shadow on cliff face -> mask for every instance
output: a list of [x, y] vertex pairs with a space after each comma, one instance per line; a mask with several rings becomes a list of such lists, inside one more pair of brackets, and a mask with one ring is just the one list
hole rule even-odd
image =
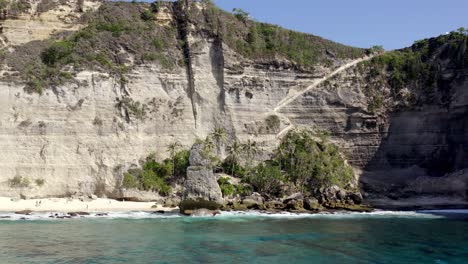
[[451, 108], [428, 107], [419, 111], [409, 111], [392, 114], [389, 119], [390, 123], [387, 135], [383, 140], [374, 156], [365, 167], [361, 179], [361, 185], [364, 192], [369, 194], [369, 198], [384, 197], [392, 199], [411, 198], [425, 196], [448, 196], [466, 199], [468, 187], [468, 170], [461, 170], [468, 167], [468, 106]]

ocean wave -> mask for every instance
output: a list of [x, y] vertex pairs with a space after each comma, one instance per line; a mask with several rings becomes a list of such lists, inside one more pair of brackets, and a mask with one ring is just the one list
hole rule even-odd
[[311, 214], [295, 213], [286, 212], [274, 213], [265, 213], [256, 211], [240, 212], [223, 212], [216, 217], [224, 218], [235, 217], [247, 217], [278, 218], [316, 218], [339, 219], [362, 218], [439, 218], [444, 217], [439, 214], [432, 214], [428, 212], [406, 211], [383, 211], [377, 210], [372, 212], [349, 212], [345, 211], [331, 212], [324, 212]]
[[281, 212], [275, 213], [268, 213], [257, 211], [224, 211], [214, 217], [186, 217], [176, 213], [161, 213], [137, 211], [125, 212], [94, 212], [87, 215], [82, 215], [71, 217], [67, 213], [51, 212], [34, 212], [28, 215], [24, 215], [12, 213], [0, 213], [0, 220], [53, 220], [89, 219], [168, 219], [173, 218], [196, 219], [205, 219], [203, 218], [226, 220], [249, 220], [257, 218], [262, 219], [274, 218], [283, 219], [313, 218], [340, 219], [367, 218], [424, 218], [428, 219], [443, 218], [447, 216], [455, 214], [460, 215], [468, 215], [468, 210], [432, 210], [410, 211], [383, 211], [378, 210], [371, 212], [348, 212], [344, 211], [332, 212], [324, 212], [312, 214], [302, 213]]
[[176, 218], [183, 217], [179, 214], [175, 213], [164, 213], [166, 214], [152, 212], [138, 211], [134, 211], [130, 212], [90, 212], [89, 215], [78, 215], [73, 217], [66, 213], [58, 212], [33, 212], [27, 215], [22, 214], [8, 213], [0, 213], [0, 221], [3, 220], [60, 220], [83, 219], [148, 219], [171, 218]]

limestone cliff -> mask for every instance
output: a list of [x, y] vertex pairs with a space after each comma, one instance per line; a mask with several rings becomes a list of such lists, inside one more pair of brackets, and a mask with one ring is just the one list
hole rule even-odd
[[[466, 69], [442, 70], [442, 76], [450, 75], [450, 94], [453, 99], [444, 105], [438, 102], [427, 102], [414, 107], [400, 108], [384, 103], [379, 111], [370, 111], [369, 106], [376, 97], [368, 93], [368, 85], [373, 79], [371, 72], [373, 55], [367, 50], [351, 48], [313, 36], [296, 33], [236, 18], [207, 4], [194, 1], [155, 4], [105, 3], [98, 1], [46, 1], [26, 1], [30, 5], [2, 19], [3, 59], [0, 90], [0, 195], [36, 197], [61, 196], [79, 193], [121, 197], [122, 173], [152, 152], [160, 159], [167, 157], [166, 149], [169, 143], [178, 141], [188, 148], [199, 138], [206, 137], [216, 126], [228, 130], [230, 140], [255, 139], [263, 148], [265, 155], [276, 146], [280, 137], [292, 127], [307, 127], [331, 132], [333, 140], [339, 144], [362, 179], [371, 199], [374, 193], [395, 194], [387, 190], [401, 180], [403, 189], [419, 176], [424, 177], [440, 176], [465, 168], [467, 164]], [[280, 126], [270, 128], [265, 120], [273, 114], [280, 118]], [[28, 186], [10, 186], [14, 177], [32, 181]], [[305, 47], [300, 58], [291, 52], [298, 41]], [[288, 40], [290, 44], [273, 44], [275, 34]], [[388, 97], [389, 86], [383, 85], [376, 92]], [[43, 178], [46, 182], [40, 186], [33, 182]], [[130, 29], [124, 25], [135, 25], [138, 30]], [[146, 42], [144, 35], [152, 38]]]

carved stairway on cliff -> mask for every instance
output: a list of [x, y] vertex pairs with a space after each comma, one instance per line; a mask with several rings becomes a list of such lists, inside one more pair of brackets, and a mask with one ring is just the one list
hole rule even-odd
[[309, 91], [315, 88], [324, 82], [335, 76], [340, 73], [362, 62], [372, 59], [375, 55], [370, 55], [372, 56], [367, 56], [350, 62], [338, 68], [332, 72], [321, 78], [315, 81], [310, 85], [304, 89], [299, 91], [294, 90], [290, 90], [287, 96], [279, 102], [277, 106], [273, 109], [273, 113], [280, 117], [288, 120], [289, 124], [288, 126], [279, 132], [276, 136], [278, 138], [282, 137], [286, 133], [290, 130], [294, 128], [294, 125], [287, 116], [279, 112], [280, 110], [291, 103], [295, 100]]

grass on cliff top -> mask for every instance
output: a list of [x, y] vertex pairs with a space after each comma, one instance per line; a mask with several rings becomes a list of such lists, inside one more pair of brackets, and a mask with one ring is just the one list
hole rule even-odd
[[129, 71], [132, 66], [149, 62], [156, 62], [160, 64], [163, 70], [171, 70], [179, 64], [183, 64], [183, 58], [178, 45], [176, 29], [172, 26], [162, 26], [157, 24], [154, 19], [156, 10], [152, 10], [150, 4], [140, 3], [106, 2], [95, 12], [85, 14], [82, 19], [82, 23], [87, 23], [86, 27], [74, 33], [66, 35], [60, 34], [46, 41], [36, 41], [20, 46], [12, 53], [4, 56], [8, 65], [21, 73], [22, 79], [26, 81], [28, 90], [41, 93], [45, 88], [62, 84], [73, 79], [72, 72], [89, 69], [106, 72], [115, 75], [121, 75]]
[[[467, 50], [468, 42], [468, 31], [463, 28], [448, 34], [433, 38], [421, 40], [414, 43], [411, 47], [386, 53], [376, 57], [369, 62], [363, 63], [369, 73], [366, 93], [370, 99], [369, 108], [373, 113], [376, 109], [384, 106], [382, 95], [379, 87], [389, 86], [391, 91], [390, 97], [396, 101], [406, 102], [401, 106], [419, 105], [425, 103], [434, 103], [447, 104], [450, 100], [450, 84], [457, 75], [454, 75], [448, 79], [442, 76], [444, 71], [451, 71], [456, 72], [465, 69], [468, 65], [468, 54]], [[408, 88], [409, 92], [405, 92], [404, 88]]]
[[218, 8], [209, 1], [205, 1], [207, 8], [203, 10], [195, 8], [191, 8], [190, 18], [194, 24], [198, 26], [200, 30], [213, 36], [218, 36], [222, 39], [224, 43], [237, 52], [246, 57], [256, 60], [272, 61], [281, 58], [287, 59], [291, 61], [301, 68], [310, 69], [319, 64], [330, 66], [335, 59], [352, 59], [363, 57], [369, 50], [347, 46], [316, 36], [285, 29], [272, 24], [256, 22], [248, 18], [248, 14], [240, 10], [234, 10], [234, 14], [229, 13]]
[[[156, 62], [165, 70], [169, 71], [186, 64], [182, 50], [184, 44], [179, 35], [180, 28], [175, 24], [165, 26], [157, 24], [154, 18], [161, 8], [166, 7], [177, 12], [177, 4], [165, 2], [148, 3], [104, 2], [97, 11], [84, 14], [80, 22], [87, 26], [75, 33], [60, 33], [45, 41], [36, 41], [17, 47], [13, 53], [4, 52], [2, 56], [13, 70], [20, 72], [22, 78], [27, 84], [27, 90], [40, 93], [46, 88], [60, 85], [74, 80], [74, 73], [81, 70], [95, 70], [105, 72], [115, 76], [121, 76], [129, 71], [133, 66], [149, 62]], [[209, 37], [217, 37], [233, 49], [245, 57], [267, 63], [285, 59], [292, 61], [298, 69], [311, 69], [318, 64], [330, 66], [338, 59], [362, 57], [368, 50], [349, 47], [315, 36], [287, 30], [277, 26], [253, 21], [247, 18], [241, 13], [232, 14], [221, 10], [210, 3], [205, 3], [206, 8], [201, 9], [191, 6], [187, 19], [196, 26], [197, 33]], [[48, 0], [41, 0], [44, 10], [51, 8]], [[13, 3], [23, 3], [25, 0], [17, 0]]]

